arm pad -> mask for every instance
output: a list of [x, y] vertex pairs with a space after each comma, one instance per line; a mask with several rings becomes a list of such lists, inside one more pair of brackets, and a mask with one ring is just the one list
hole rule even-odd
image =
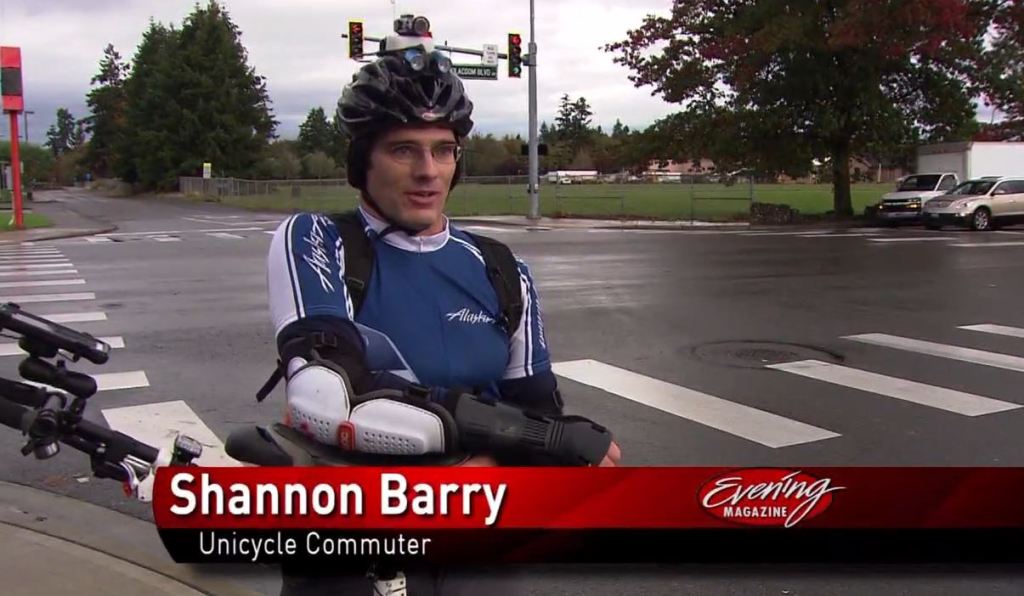
[[585, 418], [578, 416], [546, 416], [524, 411], [519, 408], [469, 394], [458, 395], [452, 408], [462, 448], [470, 452], [489, 452], [522, 455], [528, 454], [551, 460], [556, 465], [579, 466], [595, 465], [601, 462], [610, 446], [613, 437], [607, 429]]

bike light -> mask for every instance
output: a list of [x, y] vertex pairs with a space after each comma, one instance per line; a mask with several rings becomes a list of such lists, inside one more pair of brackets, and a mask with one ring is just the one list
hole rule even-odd
[[414, 71], [420, 72], [424, 70], [427, 64], [427, 60], [425, 54], [421, 51], [414, 49], [410, 49], [405, 52], [404, 56], [407, 63], [411, 66]]
[[434, 64], [437, 71], [442, 74], [447, 74], [452, 69], [452, 63], [448, 58], [439, 52], [434, 52], [433, 59]]
[[412, 28], [414, 32], [418, 35], [422, 36], [426, 34], [430, 31], [430, 22], [426, 17], [420, 16], [414, 19], [412, 24]]

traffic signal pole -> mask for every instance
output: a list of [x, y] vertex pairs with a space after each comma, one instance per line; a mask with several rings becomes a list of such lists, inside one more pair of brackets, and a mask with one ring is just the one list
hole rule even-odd
[[540, 219], [539, 206], [539, 160], [538, 156], [537, 107], [537, 77], [536, 70], [537, 60], [536, 56], [537, 46], [535, 41], [534, 8], [534, 0], [530, 0], [530, 33], [529, 50], [526, 65], [529, 70], [529, 138], [528, 142], [529, 166], [529, 181], [528, 192], [530, 203], [529, 219], [535, 221]]
[[9, 111], [11, 142], [10, 141], [11, 152], [12, 192], [13, 192], [12, 205], [14, 228], [19, 230], [24, 228], [23, 219], [23, 210], [21, 188], [21, 169], [18, 124], [18, 112]]

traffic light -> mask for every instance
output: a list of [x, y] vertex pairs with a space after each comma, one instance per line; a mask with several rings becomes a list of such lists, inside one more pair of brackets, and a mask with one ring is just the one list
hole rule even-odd
[[24, 104], [22, 84], [22, 69], [20, 47], [1, 47], [0, 52], [0, 94], [2, 94], [2, 109], [6, 112], [19, 112], [24, 110]]
[[351, 59], [361, 59], [363, 56], [363, 45], [364, 41], [363, 32], [363, 25], [361, 21], [349, 21], [349, 53]]
[[518, 33], [509, 33], [508, 38], [508, 74], [509, 78], [521, 78], [523, 60], [522, 60], [521, 37]]

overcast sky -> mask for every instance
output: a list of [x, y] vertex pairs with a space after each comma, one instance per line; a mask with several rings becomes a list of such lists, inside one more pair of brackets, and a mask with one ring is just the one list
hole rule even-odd
[[[428, 16], [437, 41], [454, 46], [482, 49], [482, 44], [495, 43], [504, 50], [508, 31], [518, 31], [529, 40], [529, 0], [498, 1], [464, 0], [398, 0], [394, 6], [389, 0], [225, 0], [221, 1], [240, 30], [255, 72], [266, 77], [280, 136], [292, 139], [309, 109], [321, 105], [331, 116], [343, 85], [349, 81], [358, 64], [347, 58], [347, 40], [340, 37], [351, 18], [364, 20], [367, 36], [381, 36], [391, 31], [394, 11]], [[26, 109], [36, 112], [28, 117], [30, 141], [41, 143], [58, 107], [67, 107], [77, 119], [87, 114], [84, 99], [106, 44], [111, 42], [126, 60], [130, 60], [150, 19], [179, 26], [195, 4], [196, 0], [0, 0], [0, 45], [22, 47]], [[585, 96], [593, 107], [595, 123], [609, 129], [618, 118], [631, 127], [642, 127], [677, 109], [650, 95], [650, 88], [634, 88], [624, 67], [612, 63], [613, 55], [599, 50], [603, 44], [623, 39], [628, 28], [637, 27], [648, 13], [667, 14], [671, 0], [536, 0], [536, 30], [539, 60], [538, 101], [540, 120], [553, 121], [560, 95]], [[483, 133], [528, 133], [528, 79], [507, 79], [502, 62], [498, 81], [466, 81], [475, 106], [476, 131]], [[0, 136], [9, 138], [7, 119], [2, 118]], [[479, 62], [479, 58], [464, 55], [455, 62]], [[988, 121], [990, 111], [979, 115]]]
[[[350, 80], [358, 64], [348, 58], [347, 41], [340, 37], [351, 18], [364, 20], [367, 36], [381, 36], [392, 31], [393, 11], [428, 16], [437, 42], [482, 50], [482, 44], [494, 43], [505, 49], [508, 31], [522, 32], [525, 45], [529, 38], [529, 1], [504, 2], [472, 0], [397, 0], [395, 7], [389, 0], [227, 0], [221, 1], [240, 31], [256, 73], [266, 77], [280, 136], [293, 137], [309, 109], [321, 105], [331, 116], [343, 85]], [[195, 5], [195, 0], [0, 0], [0, 45], [22, 47], [26, 109], [36, 112], [28, 117], [30, 140], [41, 143], [58, 107], [68, 107], [77, 118], [87, 114], [84, 99], [106, 44], [112, 42], [126, 60], [132, 57], [150, 18], [163, 23], [179, 25]], [[612, 63], [612, 54], [597, 50], [602, 44], [623, 39], [627, 28], [638, 26], [646, 14], [667, 12], [670, 0], [601, 0], [599, 11], [592, 0], [536, 0], [536, 31], [539, 57], [538, 104], [541, 120], [552, 121], [560, 95], [585, 96], [593, 107], [595, 123], [610, 128], [618, 117], [628, 126], [645, 126], [674, 108], [631, 84], [625, 68]], [[477, 132], [528, 133], [528, 78], [507, 79], [503, 60], [498, 81], [466, 81], [466, 85], [476, 106]], [[465, 55], [454, 62], [478, 63], [480, 58]], [[9, 137], [5, 118], [2, 136]]]

